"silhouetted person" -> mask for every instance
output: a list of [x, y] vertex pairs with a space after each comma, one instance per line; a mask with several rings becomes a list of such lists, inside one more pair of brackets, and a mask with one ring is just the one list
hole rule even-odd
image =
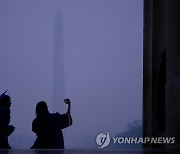
[[11, 100], [9, 96], [4, 94], [8, 91], [4, 92], [1, 96], [0, 94], [0, 149], [11, 149], [11, 148], [8, 142], [8, 136], [10, 136], [11, 135], [15, 128], [13, 125], [9, 125], [10, 123], [10, 112]]
[[33, 120], [32, 125], [32, 130], [35, 134], [36, 133], [37, 138], [34, 143], [31, 149], [64, 149], [64, 140], [62, 130], [63, 129], [72, 125], [72, 120], [70, 112], [71, 103], [69, 99], [65, 99], [64, 101], [68, 106], [67, 112], [65, 114], [55, 113], [49, 113], [47, 104], [43, 101], [38, 102], [36, 106], [36, 118]]

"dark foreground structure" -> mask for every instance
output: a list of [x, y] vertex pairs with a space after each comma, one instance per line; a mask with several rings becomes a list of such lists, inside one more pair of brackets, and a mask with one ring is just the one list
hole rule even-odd
[[160, 145], [156, 144], [148, 144], [144, 145], [145, 147], [156, 148], [162, 148], [166, 149], [170, 148], [175, 149], [180, 147], [180, 10], [179, 12], [180, 4], [180, 0], [144, 0], [144, 38], [143, 61], [144, 59], [143, 68], [143, 131], [143, 135], [151, 137], [155, 136], [158, 137], [175, 137], [175, 143], [173, 144]]
[[104, 150], [0, 150], [0, 154], [179, 154], [180, 152], [180, 150], [170, 149], [150, 149], [136, 150], [138, 149], [130, 150], [106, 150], [102, 149]]

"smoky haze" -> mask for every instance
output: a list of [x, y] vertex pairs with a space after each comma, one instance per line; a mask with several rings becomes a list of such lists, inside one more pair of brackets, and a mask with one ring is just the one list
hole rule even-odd
[[35, 135], [31, 130], [31, 125], [32, 121], [35, 117], [35, 107], [37, 102], [43, 100], [47, 102], [50, 112], [66, 112], [66, 106], [63, 101], [64, 98], [70, 98], [72, 102], [72, 109], [73, 125], [63, 131], [64, 135], [66, 148], [97, 148], [95, 141], [97, 135], [101, 132], [107, 131], [113, 136], [125, 131], [129, 123], [142, 119], [142, 77], [143, 11], [143, 0], [65, 0], [33, 0], [29, 1], [21, 0], [12, 0], [6, 1], [0, 0], [0, 68], [1, 72], [0, 83], [0, 92], [7, 90], [12, 99], [11, 116], [11, 122], [16, 128], [15, 132], [11, 136], [9, 141], [12, 148], [30, 148], [34, 141]]

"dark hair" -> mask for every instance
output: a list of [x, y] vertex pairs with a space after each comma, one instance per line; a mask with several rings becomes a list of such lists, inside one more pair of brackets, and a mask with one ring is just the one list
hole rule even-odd
[[11, 103], [11, 99], [9, 95], [4, 95], [0, 97], [0, 105], [3, 106], [10, 107]]
[[39, 118], [41, 118], [45, 116], [49, 113], [48, 108], [48, 107], [45, 101], [41, 101], [37, 103], [36, 108], [36, 116]]

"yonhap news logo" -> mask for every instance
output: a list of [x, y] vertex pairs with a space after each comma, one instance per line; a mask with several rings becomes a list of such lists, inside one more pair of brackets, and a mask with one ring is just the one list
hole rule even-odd
[[99, 148], [104, 148], [110, 144], [110, 134], [107, 132], [103, 132], [105, 133], [100, 133], [96, 138], [96, 142]]
[[110, 133], [108, 132], [103, 132], [99, 134], [98, 134], [96, 138], [96, 142], [99, 148], [103, 149], [104, 148], [108, 146], [109, 146], [110, 142], [112, 142], [112, 144], [132, 144], [130, 145], [135, 144], [148, 144], [146, 143], [151, 144], [174, 144], [175, 142], [175, 137], [121, 137], [123, 136], [117, 137], [112, 137], [112, 138], [111, 140]]

